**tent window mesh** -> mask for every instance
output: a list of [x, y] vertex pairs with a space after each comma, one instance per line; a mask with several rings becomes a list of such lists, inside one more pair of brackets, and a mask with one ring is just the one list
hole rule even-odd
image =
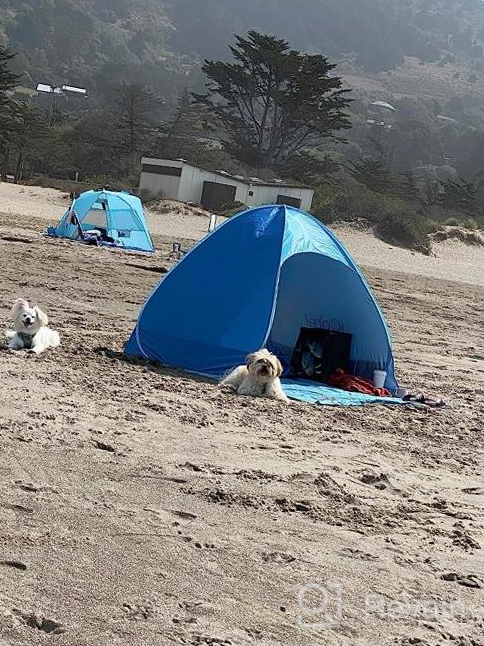
[[114, 224], [117, 229], [130, 230], [142, 230], [141, 224], [139, 220], [133, 212], [127, 209], [125, 210], [119, 210], [115, 209], [111, 211], [112, 220]]
[[83, 227], [87, 225], [92, 226], [92, 228], [100, 227], [103, 228], [107, 228], [107, 220], [105, 211], [101, 209], [90, 209], [86, 214], [82, 221]]

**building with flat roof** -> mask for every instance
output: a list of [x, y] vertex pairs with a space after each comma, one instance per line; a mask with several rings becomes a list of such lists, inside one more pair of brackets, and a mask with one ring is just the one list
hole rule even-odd
[[140, 193], [152, 196], [199, 204], [209, 211], [217, 210], [225, 204], [239, 202], [249, 206], [258, 206], [264, 204], [285, 204], [308, 211], [311, 207], [314, 190], [301, 185], [288, 184], [278, 179], [265, 181], [255, 177], [249, 178], [232, 175], [224, 171], [209, 171], [180, 160], [142, 158], [142, 167], [139, 186]]

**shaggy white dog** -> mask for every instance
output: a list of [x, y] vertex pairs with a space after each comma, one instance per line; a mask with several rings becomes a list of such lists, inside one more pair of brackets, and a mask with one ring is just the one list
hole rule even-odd
[[220, 387], [225, 387], [240, 395], [261, 396], [276, 399], [290, 404], [288, 397], [283, 392], [280, 380], [283, 370], [282, 366], [278, 358], [266, 349], [262, 349], [258, 351], [250, 354], [246, 357], [246, 365], [239, 366], [229, 373], [220, 383]]
[[48, 323], [48, 318], [46, 314], [36, 306], [31, 308], [26, 300], [22, 299], [17, 299], [14, 304], [11, 312], [14, 323], [14, 331], [7, 332], [7, 337], [9, 341], [8, 347], [12, 350], [27, 350], [38, 355], [50, 347], [56, 347], [60, 345], [60, 337], [58, 333], [47, 327]]

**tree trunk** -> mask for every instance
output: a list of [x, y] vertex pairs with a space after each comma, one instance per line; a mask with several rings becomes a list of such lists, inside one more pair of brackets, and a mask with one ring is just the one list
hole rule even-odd
[[24, 156], [23, 147], [22, 142], [18, 150], [16, 166], [14, 176], [14, 181], [16, 185], [21, 181], [23, 172], [24, 160]]

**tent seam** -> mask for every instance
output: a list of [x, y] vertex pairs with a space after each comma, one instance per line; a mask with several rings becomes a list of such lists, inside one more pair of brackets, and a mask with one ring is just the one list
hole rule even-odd
[[286, 215], [286, 208], [285, 204], [282, 208], [284, 209], [284, 225], [283, 227], [280, 248], [277, 276], [273, 294], [273, 298], [271, 314], [269, 319], [268, 326], [265, 332], [263, 340], [263, 347], [266, 347], [272, 328], [274, 321], [276, 311], [277, 307], [277, 300], [279, 289], [280, 280], [281, 272], [281, 262], [284, 245], [284, 238], [286, 231], [286, 222], [287, 224]]

